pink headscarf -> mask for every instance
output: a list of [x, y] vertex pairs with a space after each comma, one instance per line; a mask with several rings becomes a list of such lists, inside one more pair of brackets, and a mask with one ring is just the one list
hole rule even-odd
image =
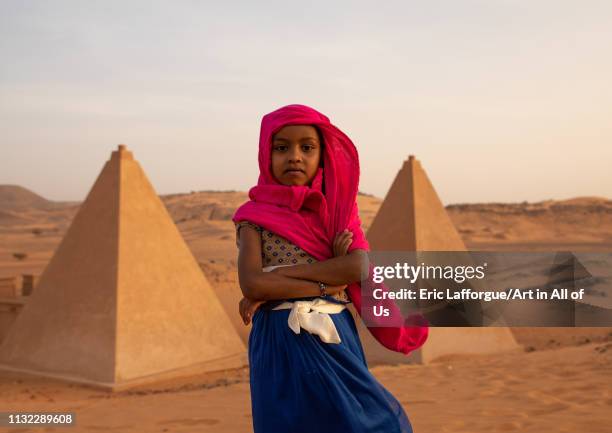
[[[354, 233], [348, 252], [358, 249], [369, 251], [369, 245], [362, 230], [356, 201], [360, 174], [358, 153], [350, 138], [332, 124], [327, 117], [312, 108], [302, 105], [288, 105], [264, 116], [261, 125], [258, 157], [260, 172], [258, 184], [249, 190], [249, 200], [238, 209], [233, 218], [234, 222], [246, 220], [258, 225], [285, 238], [305, 251], [318, 260], [326, 260], [333, 257], [332, 243], [337, 233], [347, 229]], [[311, 125], [317, 127], [323, 138], [323, 168], [319, 168], [310, 186], [287, 186], [279, 183], [272, 174], [271, 168], [272, 136], [286, 125]], [[388, 349], [407, 354], [421, 346], [427, 338], [428, 329], [424, 322], [416, 321], [411, 317], [409, 321], [385, 322], [383, 326], [369, 326], [368, 328], [375, 338]], [[370, 324], [377, 320], [371, 313], [371, 309], [362, 312], [362, 300], [360, 284], [354, 283], [347, 286], [347, 291], [356, 309], [362, 316], [366, 315]], [[401, 312], [391, 300], [382, 303], [393, 312], [390, 317], [401, 318]]]

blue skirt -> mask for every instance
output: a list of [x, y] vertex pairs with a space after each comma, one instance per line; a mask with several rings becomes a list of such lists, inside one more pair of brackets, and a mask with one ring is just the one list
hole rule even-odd
[[401, 405], [373, 376], [369, 371], [353, 317], [348, 309], [330, 315], [341, 338], [341, 344], [324, 343], [318, 337], [303, 329], [297, 335], [290, 329], [287, 322], [290, 310], [273, 310], [260, 308], [255, 312], [249, 343], [250, 380], [254, 433], [370, 433], [378, 432], [391, 433], [412, 433], [412, 427]]

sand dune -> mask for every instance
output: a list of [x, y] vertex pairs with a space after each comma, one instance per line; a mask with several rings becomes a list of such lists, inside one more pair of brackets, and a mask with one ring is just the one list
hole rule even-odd
[[602, 198], [585, 197], [559, 201], [552, 200], [534, 203], [500, 204], [461, 204], [447, 206], [448, 212], [467, 245], [473, 249], [493, 249], [498, 248], [505, 249], [509, 247], [517, 250], [536, 249], [555, 250], [555, 246], [561, 248], [565, 246], [576, 251], [604, 251], [612, 249], [612, 201]]
[[[503, 355], [447, 357], [431, 365], [377, 366], [372, 371], [401, 401], [410, 417], [416, 432], [487, 432], [494, 431], [603, 433], [609, 431], [612, 409], [612, 330], [607, 328], [514, 328], [513, 333], [525, 351]], [[136, 432], [251, 432], [251, 421], [247, 368], [177, 379], [115, 394], [51, 380], [0, 373], [0, 404], [4, 411], [70, 410], [78, 414], [76, 432], [107, 431]], [[612, 251], [612, 201], [595, 197], [581, 197], [567, 200], [508, 204], [498, 203], [449, 205], [447, 210], [469, 248], [496, 250], [538, 250]], [[242, 325], [237, 313], [237, 301], [241, 296], [237, 280], [235, 234], [230, 218], [237, 206], [247, 199], [246, 192], [222, 192], [202, 191], [161, 197], [244, 341], [248, 338], [249, 328]], [[20, 188], [0, 186], [0, 277], [42, 272], [78, 209], [78, 203], [55, 203]], [[364, 229], [370, 225], [382, 199], [362, 194], [358, 198]], [[14, 253], [24, 253], [27, 257], [17, 260]], [[11, 431], [38, 431], [22, 428]]]
[[[447, 210], [469, 249], [502, 250], [511, 249], [521, 251], [544, 249], [548, 250], [569, 249], [576, 251], [604, 251], [612, 249], [612, 200], [594, 197], [581, 197], [567, 200], [509, 204], [497, 203], [448, 205]], [[0, 245], [0, 276], [11, 276], [15, 271], [39, 274], [46, 263], [31, 258], [50, 255], [63, 236], [78, 208], [78, 203], [68, 202], [51, 202], [23, 188], [4, 185], [0, 189], [0, 235], [3, 241]], [[248, 198], [246, 192], [230, 191], [203, 191], [161, 196], [169, 212], [198, 259], [204, 263], [212, 260], [227, 262], [235, 258], [234, 229], [230, 219], [235, 209]], [[367, 231], [381, 203], [381, 199], [370, 195], [360, 194], [358, 200], [363, 226]], [[27, 253], [30, 258], [17, 264], [11, 254], [18, 251]]]
[[9, 209], [25, 209], [29, 208], [40, 209], [46, 209], [61, 208], [71, 204], [71, 202], [59, 202], [49, 200], [23, 187], [16, 185], [0, 185], [0, 210]]
[[[505, 355], [492, 355], [450, 359], [426, 366], [383, 366], [374, 368], [373, 373], [400, 401], [408, 414], [416, 432], [451, 432], [462, 433], [519, 431], [536, 433], [579, 432], [600, 433], [609, 432], [611, 410], [610, 379], [612, 375], [612, 342], [608, 341], [558, 349]], [[213, 432], [222, 433], [251, 431], [251, 417], [247, 369], [233, 371], [190, 377], [114, 394], [79, 386], [64, 384], [50, 380], [18, 377], [5, 373], [0, 374], [3, 393], [0, 399], [4, 411], [57, 411], [66, 410], [76, 412], [78, 421], [72, 432], [107, 431], [136, 432]]]

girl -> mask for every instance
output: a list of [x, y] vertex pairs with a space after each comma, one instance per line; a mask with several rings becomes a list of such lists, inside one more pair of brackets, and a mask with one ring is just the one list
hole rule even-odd
[[[360, 280], [368, 277], [367, 242], [361, 229], [356, 202], [359, 173], [358, 153], [351, 140], [316, 110], [302, 105], [289, 105], [268, 114], [262, 119], [259, 148], [259, 182], [249, 192], [250, 200], [239, 208], [233, 218], [237, 231], [239, 279], [244, 297], [240, 303], [239, 310], [245, 324], [253, 323], [249, 339], [250, 379], [254, 432], [261, 433], [413, 432], [410, 423], [400, 404], [369, 372], [353, 318], [346, 304], [352, 301], [359, 312], [361, 305]], [[427, 327], [400, 326], [393, 328], [369, 328], [373, 335], [389, 349], [407, 353], [421, 346], [427, 337]]]

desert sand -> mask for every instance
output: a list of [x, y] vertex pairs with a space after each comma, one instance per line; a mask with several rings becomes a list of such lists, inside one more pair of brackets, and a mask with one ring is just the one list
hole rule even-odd
[[[372, 368], [373, 373], [402, 403], [410, 418], [416, 432], [579, 432], [600, 433], [609, 432], [612, 397], [610, 390], [612, 371], [612, 343], [608, 341], [548, 350], [542, 349], [518, 354], [449, 359], [426, 366], [384, 366]], [[67, 385], [43, 379], [12, 378], [2, 375], [2, 409], [9, 411], [71, 411], [76, 413], [78, 424], [69, 431], [82, 432], [104, 431], [135, 432], [246, 432], [251, 430], [248, 372], [244, 370], [190, 378], [145, 388], [112, 394], [75, 385]], [[12, 429], [13, 432], [52, 431], [41, 429]]]
[[[443, 358], [430, 365], [376, 366], [372, 372], [403, 404], [417, 432], [485, 432], [498, 431], [549, 432], [609, 432], [612, 419], [612, 328], [514, 328], [513, 333], [523, 349], [517, 353]], [[166, 432], [251, 432], [248, 369], [241, 369], [192, 376], [116, 393], [111, 393], [84, 386], [4, 372], [0, 374], [0, 411], [72, 411], [77, 413], [77, 426], [70, 431]], [[612, 251], [612, 201], [603, 198], [589, 197], [559, 201], [507, 204], [499, 203], [450, 205], [445, 207], [468, 248], [472, 250], [536, 251], [571, 250], [585, 252]], [[236, 299], [241, 295], [237, 284], [235, 235], [230, 218], [235, 208], [246, 199], [246, 193], [204, 191], [162, 196], [163, 201], [217, 294], [243, 340], [247, 340], [249, 328], [242, 325], [238, 317]], [[40, 275], [76, 213], [79, 203], [51, 202], [23, 188], [12, 186], [0, 186], [0, 278], [28, 274]], [[382, 199], [361, 193], [358, 198], [364, 229], [370, 225]], [[13, 432], [53, 431], [45, 428], [14, 428]]]

